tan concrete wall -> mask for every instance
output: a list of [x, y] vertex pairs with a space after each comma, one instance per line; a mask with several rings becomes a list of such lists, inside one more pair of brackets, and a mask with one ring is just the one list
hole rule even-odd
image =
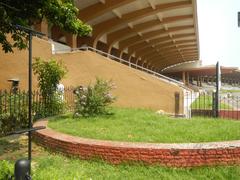
[[[34, 57], [50, 58], [51, 56], [64, 62], [69, 72], [63, 82], [65, 86], [87, 85], [94, 82], [96, 77], [97, 77], [109, 80], [113, 80], [117, 87], [113, 92], [118, 97], [115, 105], [120, 106], [129, 107], [150, 108], [156, 110], [163, 110], [169, 113], [175, 113], [175, 99], [174, 92], [180, 92], [180, 113], [182, 113], [182, 89], [179, 87], [157, 79], [147, 74], [137, 70], [128, 68], [127, 66], [106, 58], [93, 52], [85, 51], [81, 51], [73, 53], [53, 55], [51, 55], [51, 45], [47, 42], [43, 40], [34, 40], [33, 45], [34, 49], [33, 54]], [[15, 51], [15, 54], [5, 54], [0, 51], [0, 89], [9, 88], [11, 84], [7, 82], [7, 79], [12, 78], [20, 78], [20, 89], [27, 89], [27, 60], [28, 58], [27, 51]], [[34, 88], [36, 88], [36, 78], [34, 78]]]
[[[80, 51], [82, 52], [56, 55], [55, 57], [58, 59], [62, 59], [69, 71], [66, 78], [62, 81], [65, 86], [75, 85], [87, 85], [94, 82], [96, 77], [99, 77], [104, 79], [113, 80], [117, 87], [113, 92], [118, 97], [116, 105], [128, 107], [140, 107], [149, 108], [157, 110], [161, 109], [167, 112], [171, 113], [175, 113], [175, 108], [174, 93], [179, 91], [182, 95], [182, 89], [177, 86], [173, 85], [157, 79], [147, 74], [137, 70], [128, 68], [127, 66], [103, 57], [93, 52], [85, 51]], [[181, 108], [180, 111], [181, 114]]]
[[[16, 78], [20, 79], [20, 87], [21, 89], [25, 89], [27, 88], [28, 76], [28, 50], [24, 50], [20, 51], [16, 49], [15, 48], [14, 53], [9, 53], [5, 54], [0, 48], [0, 89], [8, 89], [11, 87], [11, 83], [7, 82], [8, 79]], [[37, 38], [33, 38], [33, 57], [41, 57], [47, 59], [51, 57], [52, 56], [51, 51], [51, 44], [47, 41]], [[33, 87], [36, 87], [36, 78], [33, 78], [33, 79], [35, 86]]]

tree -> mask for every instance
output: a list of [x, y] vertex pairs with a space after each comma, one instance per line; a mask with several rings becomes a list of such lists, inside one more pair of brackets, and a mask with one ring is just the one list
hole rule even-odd
[[[90, 26], [85, 24], [77, 17], [78, 13], [78, 9], [74, 5], [73, 0], [0, 0], [0, 44], [2, 44], [2, 49], [6, 52], [13, 52], [13, 48], [15, 47], [21, 50], [27, 47], [27, 43], [26, 39], [28, 35], [15, 27], [15, 25], [30, 26], [40, 22], [45, 17], [50, 24], [58, 26], [65, 31], [75, 34], [79, 36], [85, 36], [90, 34], [92, 30]], [[7, 38], [7, 34], [11, 34], [12, 41]]]

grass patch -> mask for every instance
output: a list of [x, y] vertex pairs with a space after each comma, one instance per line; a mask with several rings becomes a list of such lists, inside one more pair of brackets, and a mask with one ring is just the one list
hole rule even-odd
[[64, 133], [82, 137], [118, 141], [141, 142], [175, 143], [190, 142], [203, 142], [216, 141], [235, 140], [240, 139], [240, 121], [234, 121], [218, 119], [194, 117], [191, 119], [186, 119], [172, 118], [165, 116], [161, 116], [150, 110], [142, 109], [118, 108], [113, 108], [113, 115], [88, 118], [72, 119], [72, 115], [67, 115], [60, 117], [56, 117], [50, 120], [48, 126], [51, 128]]
[[221, 180], [226, 179], [235, 179], [237, 180], [240, 176], [240, 166], [224, 167], [214, 167], [192, 168], [188, 169], [172, 168], [168, 168], [157, 166], [131, 165], [124, 164], [115, 166], [101, 161], [86, 161], [68, 158], [58, 155], [49, 155], [45, 157], [40, 157], [36, 159], [37, 167], [34, 171], [33, 179], [37, 179], [41, 180], [48, 179], [58, 180], [65, 179], [63, 180], [82, 179], [165, 179], [171, 180], [192, 179], [217, 179]]
[[[44, 150], [40, 147], [33, 143], [33, 147], [32, 176], [34, 180], [62, 180], [85, 179], [110, 179], [114, 180], [121, 179], [152, 179], [183, 180], [187, 179], [191, 180], [196, 179], [216, 179], [221, 180], [228, 179], [235, 180], [239, 179], [240, 175], [240, 166], [229, 166], [209, 167], [189, 168], [185, 169], [181, 168], [169, 168], [158, 166], [148, 166], [141, 164], [130, 164], [112, 165], [102, 161], [90, 161], [82, 160], [75, 158], [69, 158], [58, 154], [54, 154]], [[27, 138], [19, 138], [13, 137], [15, 138], [8, 138], [1, 141], [3, 146], [5, 150], [9, 152], [8, 154], [0, 154], [0, 160], [9, 160], [12, 164], [17, 159], [22, 158], [28, 154], [21, 154], [18, 152], [27, 152]], [[15, 144], [21, 144], [21, 149], [15, 149]]]
[[[207, 110], [212, 109], [213, 105], [212, 96], [210, 95], [201, 95], [191, 104], [191, 108], [194, 109], [199, 109], [203, 110], [205, 109]], [[221, 103], [219, 105], [221, 109], [230, 109], [233, 108], [229, 105], [223, 102], [219, 102]]]
[[235, 90], [237, 89], [233, 90], [221, 90], [221, 93], [235, 93], [240, 92], [240, 90]]

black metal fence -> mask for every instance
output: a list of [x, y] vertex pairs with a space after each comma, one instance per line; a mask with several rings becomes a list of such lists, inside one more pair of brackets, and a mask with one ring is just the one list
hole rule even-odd
[[[0, 90], [0, 135], [9, 132], [19, 129], [27, 127], [28, 117], [28, 91], [16, 91], [16, 92], [4, 90]], [[32, 116], [34, 120], [45, 117], [59, 114], [63, 113], [67, 111], [73, 111], [74, 107], [74, 99], [73, 88], [69, 87], [64, 89], [64, 92], [56, 92], [55, 96], [47, 99], [44, 99], [39, 91], [33, 91], [32, 96]]]
[[[0, 90], [0, 135], [9, 132], [26, 127], [27, 127], [28, 117], [28, 92], [24, 91], [18, 91], [14, 92], [5, 90]], [[63, 113], [67, 111], [74, 111], [74, 94], [73, 92], [74, 88], [70, 87], [64, 88], [64, 93], [57, 93], [54, 100], [52, 99], [44, 99], [39, 91], [33, 91], [32, 96], [32, 114], [33, 120], [49, 116], [56, 115]], [[188, 115], [189, 117], [193, 116], [214, 117], [216, 116], [216, 111], [215, 94], [211, 92], [186, 92], [184, 98], [184, 113]], [[219, 105], [219, 109], [218, 114], [220, 118], [236, 119], [240, 119], [240, 97], [235, 94], [227, 92], [220, 94], [218, 103]]]
[[240, 119], [240, 97], [236, 94], [227, 91], [225, 92], [221, 92], [219, 96], [218, 103], [218, 112], [217, 110], [216, 97], [215, 93], [211, 92], [186, 92], [184, 101], [185, 113], [188, 113], [190, 117], [191, 116], [215, 117], [217, 116], [217, 112], [219, 118], [233, 119]]

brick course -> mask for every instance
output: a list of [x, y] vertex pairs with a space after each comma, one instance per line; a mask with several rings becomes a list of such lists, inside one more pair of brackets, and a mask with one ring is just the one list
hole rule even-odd
[[[76, 156], [84, 159], [88, 159], [98, 157], [111, 163], [116, 164], [123, 162], [142, 162], [148, 164], [157, 164], [172, 167], [192, 167], [201, 166], [224, 165], [240, 164], [240, 141], [217, 142], [207, 143], [184, 143], [180, 144], [150, 143], [137, 143], [121, 142], [98, 140], [76, 137], [57, 132], [48, 128], [34, 133], [34, 140], [41, 145], [54, 151], [60, 152], [67, 155]], [[47, 119], [36, 122], [34, 126], [47, 126]]]

